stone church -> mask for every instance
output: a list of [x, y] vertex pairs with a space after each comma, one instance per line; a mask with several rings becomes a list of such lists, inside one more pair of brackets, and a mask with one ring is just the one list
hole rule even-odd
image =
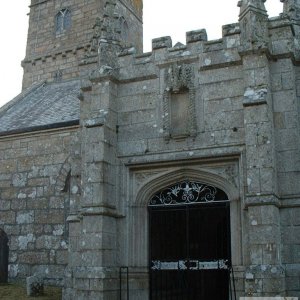
[[235, 300], [242, 296], [281, 296], [300, 297], [300, 0], [283, 0], [283, 12], [277, 17], [269, 18], [263, 0], [239, 0], [240, 13], [235, 23], [223, 26], [222, 39], [208, 41], [205, 29], [186, 32], [186, 44], [173, 44], [169, 36], [153, 39], [151, 52], [143, 53], [142, 36], [143, 0], [31, 0], [26, 56], [22, 63], [24, 72], [22, 93], [0, 109], [0, 230], [9, 239], [9, 258], [8, 273], [10, 280], [22, 280], [34, 274], [43, 277], [46, 283], [63, 286], [63, 299], [148, 300], [162, 299], [207, 300]]

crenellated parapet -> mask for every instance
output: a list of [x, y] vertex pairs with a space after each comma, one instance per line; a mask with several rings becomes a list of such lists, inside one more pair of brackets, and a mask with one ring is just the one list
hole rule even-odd
[[[232, 64], [238, 64], [241, 58], [238, 53], [238, 48], [240, 44], [240, 28], [239, 23], [224, 25], [222, 31], [223, 35], [221, 39], [213, 40], [208, 41], [206, 30], [202, 29], [186, 32], [186, 44], [178, 43], [174, 45], [170, 36], [159, 37], [152, 40], [152, 51], [147, 53], [137, 54], [134, 48], [123, 49], [119, 54], [119, 61], [121, 76], [122, 76], [122, 67], [139, 70], [138, 66], [147, 64], [147, 67], [151, 64], [162, 66], [180, 60], [188, 63], [199, 60], [201, 69], [206, 69], [213, 68], [217, 65], [221, 67]], [[140, 73], [144, 74], [153, 69], [153, 68], [146, 67]], [[134, 76], [135, 72], [126, 72], [126, 77]]]
[[[164, 65], [178, 60], [187, 61], [194, 61], [199, 60], [199, 69], [204, 70], [241, 64], [242, 55], [249, 53], [267, 53], [268, 57], [273, 60], [284, 57], [290, 57], [295, 64], [300, 60], [299, 52], [297, 28], [297, 24], [295, 24], [295, 17], [287, 16], [298, 7], [298, 0], [284, 2], [284, 13], [277, 17], [269, 18], [265, 7], [264, 0], [242, 0], [237, 4], [240, 8], [239, 21], [238, 23], [229, 24], [222, 27], [222, 38], [215, 40], [208, 40], [207, 34], [205, 29], [190, 31], [186, 33], [186, 44], [178, 43], [174, 45], [170, 36], [159, 37], [152, 40], [152, 51], [148, 53], [140, 54], [132, 47], [123, 49], [118, 55], [121, 69], [122, 67], [139, 70], [138, 66], [142, 64], [152, 64]], [[126, 72], [126, 78], [130, 78], [134, 76], [143, 77], [138, 75], [141, 71], [136, 72]], [[148, 70], [144, 70], [143, 74], [148, 73]], [[121, 70], [121, 78], [123, 73]]]

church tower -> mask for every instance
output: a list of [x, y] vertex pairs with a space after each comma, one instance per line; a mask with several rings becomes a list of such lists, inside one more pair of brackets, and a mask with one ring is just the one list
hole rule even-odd
[[[40, 82], [45, 80], [49, 82], [73, 79], [79, 77], [82, 69], [91, 68], [91, 64], [97, 62], [97, 59], [91, 59], [91, 50], [95, 50], [95, 35], [100, 23], [105, 17], [105, 6], [107, 1], [103, 0], [31, 0], [30, 13], [26, 56], [22, 63], [24, 70], [23, 85], [23, 89], [28, 87], [36, 82]], [[137, 52], [142, 52], [142, 13], [143, 9], [142, 0], [118, 0], [113, 2], [117, 5], [114, 12], [116, 20], [119, 24], [119, 29], [123, 48], [130, 47], [135, 47]]]

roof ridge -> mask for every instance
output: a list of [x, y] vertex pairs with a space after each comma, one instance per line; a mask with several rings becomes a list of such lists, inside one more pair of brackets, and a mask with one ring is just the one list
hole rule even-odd
[[45, 81], [39, 81], [41, 82], [37, 82], [32, 85], [19, 94], [7, 103], [4, 106], [0, 107], [0, 117], [9, 109], [13, 106], [31, 93], [38, 89], [38, 88], [42, 86], [47, 82]]

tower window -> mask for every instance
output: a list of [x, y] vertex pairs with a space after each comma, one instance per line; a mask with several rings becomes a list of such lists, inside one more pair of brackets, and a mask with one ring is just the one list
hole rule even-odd
[[66, 9], [63, 9], [59, 11], [56, 16], [56, 34], [58, 35], [63, 33], [71, 27], [71, 14], [70, 10]]

